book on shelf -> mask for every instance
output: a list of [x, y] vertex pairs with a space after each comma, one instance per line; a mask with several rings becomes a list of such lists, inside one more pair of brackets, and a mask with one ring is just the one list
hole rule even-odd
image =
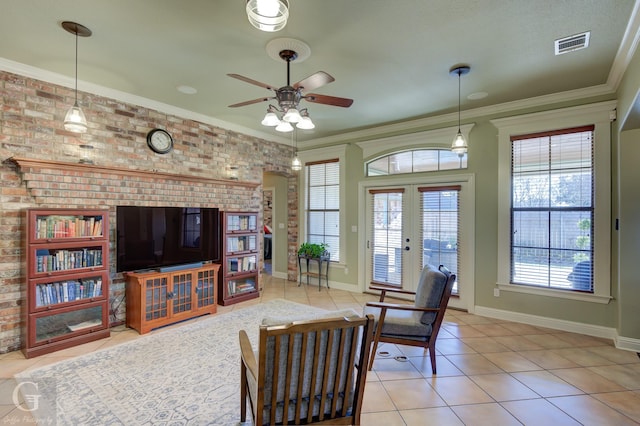
[[79, 300], [80, 299], [98, 297], [102, 296], [102, 278], [94, 278], [96, 279], [71, 280], [58, 282], [35, 285], [36, 301], [36, 307]]
[[90, 217], [62, 216], [51, 215], [49, 216], [36, 218], [35, 234], [37, 239], [63, 238], [67, 238], [93, 236], [103, 236], [102, 216]]

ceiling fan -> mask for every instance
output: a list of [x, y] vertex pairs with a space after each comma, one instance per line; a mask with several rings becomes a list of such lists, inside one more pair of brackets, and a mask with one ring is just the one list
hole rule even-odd
[[[278, 108], [270, 104], [267, 115], [263, 121], [264, 125], [276, 126], [281, 123], [274, 112], [284, 113], [283, 121], [291, 123], [311, 122], [306, 108], [298, 109], [299, 103], [303, 99], [310, 102], [348, 108], [354, 103], [352, 99], [304, 92], [316, 89], [334, 81], [333, 77], [325, 72], [319, 71], [296, 83], [290, 84], [290, 65], [298, 56], [297, 52], [289, 49], [279, 51], [279, 55], [287, 64], [287, 85], [279, 88], [252, 79], [238, 74], [226, 74], [231, 77], [275, 92], [275, 96], [259, 98], [230, 105], [228, 106], [234, 108], [277, 99]], [[268, 114], [273, 114], [272, 120], [267, 123]], [[292, 127], [288, 126], [287, 130], [281, 131], [292, 131]], [[299, 124], [298, 128], [306, 128]]]

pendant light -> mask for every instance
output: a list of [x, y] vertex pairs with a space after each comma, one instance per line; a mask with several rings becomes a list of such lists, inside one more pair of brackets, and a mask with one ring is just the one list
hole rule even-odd
[[292, 139], [295, 138], [294, 141], [295, 152], [294, 157], [292, 161], [291, 167], [293, 171], [300, 171], [302, 167], [300, 159], [298, 158], [297, 143], [297, 131], [294, 131], [292, 135]]
[[468, 148], [467, 143], [461, 131], [460, 126], [461, 120], [460, 116], [461, 94], [461, 88], [460, 83], [461, 79], [461, 75], [467, 75], [470, 71], [470, 67], [466, 65], [458, 65], [460, 66], [455, 66], [450, 69], [450, 74], [457, 74], [458, 78], [458, 130], [451, 147], [451, 151], [455, 152], [459, 157], [463, 157], [466, 152]]
[[287, 0], [247, 0], [246, 7], [246, 13], [251, 24], [257, 29], [268, 32], [273, 32], [281, 30], [286, 25], [289, 14], [289, 5]]
[[84, 114], [78, 104], [78, 90], [77, 88], [78, 74], [77, 70], [78, 66], [78, 36], [87, 37], [91, 36], [92, 32], [89, 29], [82, 25], [71, 21], [64, 21], [61, 25], [65, 30], [75, 35], [75, 99], [74, 106], [70, 108], [66, 114], [64, 121], [64, 128], [69, 131], [79, 133], [83, 133], [87, 131], [87, 122]]

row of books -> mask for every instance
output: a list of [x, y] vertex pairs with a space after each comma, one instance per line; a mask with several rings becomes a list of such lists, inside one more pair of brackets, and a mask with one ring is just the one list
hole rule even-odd
[[257, 230], [257, 220], [256, 216], [228, 216], [227, 231], [245, 231], [249, 230], [253, 231]]
[[36, 238], [40, 239], [55, 238], [67, 238], [91, 236], [103, 236], [102, 216], [93, 217], [75, 216], [45, 216], [36, 218]]
[[40, 254], [36, 253], [36, 272], [46, 272], [76, 269], [86, 267], [102, 266], [102, 249], [91, 249], [85, 248], [80, 250], [59, 250], [51, 254], [49, 250], [41, 250], [47, 254]]
[[256, 250], [256, 236], [249, 236], [247, 237], [229, 237], [227, 240], [227, 252], [235, 252], [249, 250]]
[[241, 282], [237, 282], [234, 280], [229, 280], [227, 283], [228, 288], [228, 292], [230, 295], [243, 293], [248, 291], [252, 291], [255, 287], [255, 283], [251, 281]]
[[102, 296], [102, 278], [93, 279], [75, 280], [43, 284], [39, 284], [35, 286], [36, 298], [36, 307], [73, 301], [88, 298]]
[[256, 269], [256, 256], [247, 256], [240, 258], [227, 258], [227, 272], [244, 272], [251, 271]]

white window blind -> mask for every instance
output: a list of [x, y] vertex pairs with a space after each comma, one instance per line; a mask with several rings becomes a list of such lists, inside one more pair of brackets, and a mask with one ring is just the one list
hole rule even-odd
[[373, 234], [371, 238], [372, 272], [372, 282], [396, 286], [401, 286], [403, 266], [402, 257], [402, 236], [403, 226], [402, 222], [404, 207], [404, 189], [400, 188], [396, 189], [388, 189], [370, 190], [372, 205], [368, 207], [372, 213], [372, 224]]
[[339, 163], [337, 159], [331, 161], [306, 164], [307, 180], [307, 242], [327, 244], [330, 255], [330, 261], [340, 261], [339, 208], [340, 180]]
[[594, 172], [594, 125], [577, 128], [512, 137], [511, 252], [511, 283], [576, 291], [593, 292], [593, 280]]

